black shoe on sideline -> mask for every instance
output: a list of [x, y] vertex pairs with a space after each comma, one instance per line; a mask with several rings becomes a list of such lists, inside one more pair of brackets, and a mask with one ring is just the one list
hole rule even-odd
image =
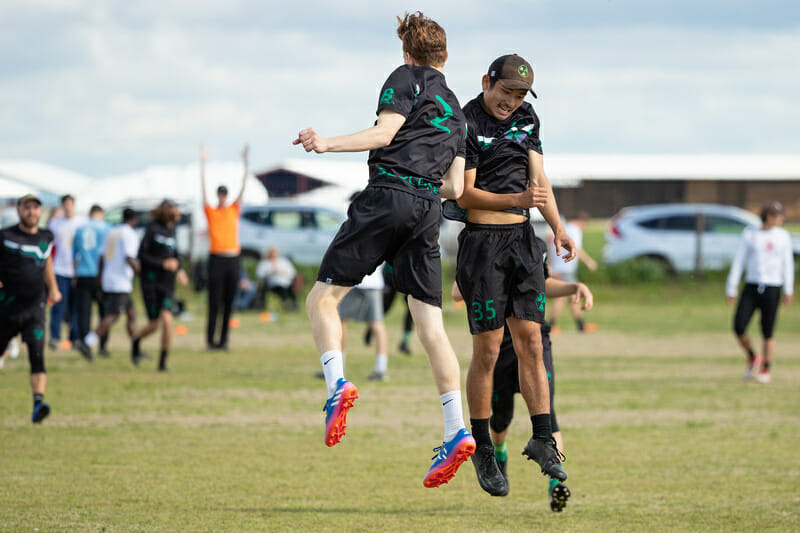
[[471, 458], [476, 472], [479, 483], [482, 489], [493, 496], [506, 496], [509, 491], [509, 487], [497, 464], [493, 446], [484, 444], [477, 447], [475, 453]]
[[535, 461], [540, 465], [542, 473], [563, 482], [567, 479], [567, 475], [561, 467], [561, 463], [566, 458], [557, 448], [555, 439], [551, 437], [547, 439], [535, 439], [532, 437], [524, 448], [522, 454]]
[[94, 361], [94, 356], [89, 346], [85, 344], [82, 340], [79, 339], [74, 341], [73, 345], [75, 348], [87, 361], [92, 362]]

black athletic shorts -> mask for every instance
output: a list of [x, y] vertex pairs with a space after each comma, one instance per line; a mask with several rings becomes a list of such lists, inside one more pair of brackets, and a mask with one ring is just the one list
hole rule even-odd
[[397, 291], [408, 294], [421, 301], [441, 308], [442, 297], [441, 280], [441, 260], [438, 240], [441, 215], [441, 199], [431, 194], [429, 198], [383, 186], [369, 186], [354, 198], [348, 210], [348, 218], [343, 224], [326, 252], [319, 269], [317, 280], [324, 283], [349, 287], [359, 284], [365, 275], [372, 273], [383, 260], [392, 266], [394, 284]]
[[134, 306], [130, 293], [103, 292], [103, 307], [105, 315], [119, 315]]
[[763, 339], [772, 339], [781, 295], [781, 286], [769, 286], [747, 283], [743, 287], [734, 318], [734, 331], [741, 336], [745, 331], [756, 309], [760, 310], [760, 322]]
[[38, 302], [21, 308], [14, 306], [0, 306], [0, 355], [5, 351], [10, 340], [21, 332], [23, 342], [27, 344], [31, 373], [45, 373], [44, 358], [45, 302]]
[[504, 328], [506, 317], [513, 316], [519, 319], [543, 323], [545, 314], [545, 286], [542, 254], [536, 245], [534, 231], [529, 222], [504, 225], [473, 224], [468, 222], [460, 234], [456, 273], [456, 281], [466, 304], [470, 333], [474, 334]]
[[147, 316], [150, 320], [154, 320], [158, 318], [162, 310], [166, 310], [171, 311], [174, 303], [174, 285], [145, 283], [142, 283], [141, 288]]
[[[518, 359], [513, 347], [511, 336], [506, 328], [498, 359], [495, 366], [493, 377], [492, 412], [492, 428], [496, 431], [501, 432], [507, 427], [513, 417], [514, 403], [514, 394], [520, 393], [518, 366]], [[555, 380], [549, 324], [545, 323], [541, 327], [543, 350], [543, 360], [548, 379], [550, 404], [551, 427], [553, 432], [559, 431], [554, 406]]]

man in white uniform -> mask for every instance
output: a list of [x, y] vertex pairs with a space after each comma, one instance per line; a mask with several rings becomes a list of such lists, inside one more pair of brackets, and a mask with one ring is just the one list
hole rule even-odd
[[[566, 223], [564, 227], [567, 234], [574, 242], [577, 249], [577, 257], [592, 271], [597, 270], [597, 264], [582, 247], [583, 230], [589, 218], [588, 212], [581, 212], [575, 220]], [[578, 261], [565, 262], [561, 261], [550, 261], [549, 268], [551, 277], [566, 283], [578, 283]], [[568, 298], [562, 297], [549, 300], [551, 312], [550, 321], [552, 335], [558, 335], [560, 331], [556, 324], [557, 320], [561, 313]], [[570, 310], [579, 332], [596, 330], [596, 324], [584, 324], [580, 305], [570, 297]], [[556, 257], [555, 249], [551, 235], [548, 241], [548, 257]]]
[[[734, 330], [738, 341], [747, 354], [747, 365], [744, 380], [754, 377], [759, 383], [769, 383], [771, 379], [770, 368], [774, 354], [775, 344], [773, 333], [782, 289], [784, 303], [788, 306], [792, 303], [794, 279], [794, 263], [791, 236], [782, 226], [784, 219], [784, 207], [778, 202], [769, 202], [762, 207], [761, 216], [763, 224], [760, 228], [745, 228], [727, 280], [726, 291], [727, 302], [733, 305], [743, 271], [745, 271], [745, 280], [734, 318]], [[746, 329], [756, 309], [760, 309], [761, 327], [763, 339], [763, 357], [755, 353]]]
[[[103, 245], [104, 252], [100, 263], [101, 277], [101, 285], [104, 296], [104, 307], [106, 315], [95, 332], [90, 332], [83, 341], [90, 348], [95, 347], [100, 339], [104, 339], [124, 309], [127, 316], [127, 329], [129, 337], [133, 336], [135, 329], [135, 310], [131, 297], [134, 275], [140, 269], [137, 257], [139, 246], [139, 238], [134, 229], [138, 222], [137, 212], [127, 207], [123, 212], [123, 223], [115, 227], [106, 234]], [[105, 346], [101, 346], [100, 354], [108, 356]]]
[[376, 342], [376, 358], [374, 370], [366, 379], [371, 380], [384, 381], [388, 367], [388, 337], [383, 317], [383, 291], [385, 284], [383, 276], [383, 263], [373, 273], [368, 275], [346, 295], [338, 305], [339, 314], [342, 321], [343, 341], [343, 347], [346, 342], [346, 328], [345, 324], [347, 320], [354, 320], [368, 323], [372, 334]]
[[67, 311], [71, 314], [69, 340], [74, 341], [80, 337], [77, 318], [77, 311], [73, 283], [75, 272], [72, 245], [76, 230], [80, 226], [84, 225], [87, 221], [86, 217], [74, 215], [74, 198], [70, 195], [66, 195], [61, 198], [61, 206], [63, 210], [63, 216], [56, 216], [49, 220], [48, 228], [54, 235], [55, 248], [53, 262], [53, 266], [59, 291], [62, 295], [62, 300], [51, 307], [50, 323], [50, 339], [47, 346], [53, 350], [57, 349], [61, 336], [61, 324], [66, 319]]

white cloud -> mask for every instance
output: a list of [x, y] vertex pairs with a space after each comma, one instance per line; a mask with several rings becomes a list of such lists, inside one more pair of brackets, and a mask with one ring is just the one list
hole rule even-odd
[[[197, 144], [205, 141], [214, 152], [236, 154], [244, 139], [253, 143], [253, 164], [266, 166], [281, 158], [302, 155], [290, 142], [298, 130], [309, 125], [330, 136], [357, 130], [372, 124], [378, 91], [387, 74], [400, 63], [400, 44], [394, 33], [395, 9], [378, 3], [275, 4], [243, 0], [222, 2], [176, 1], [106, 2], [5, 0], [0, 6], [0, 148], [0, 156], [41, 159], [91, 174], [119, 173], [159, 163], [179, 163], [194, 159]], [[662, 21], [662, 14], [648, 18], [628, 2], [612, 2], [604, 15], [590, 2], [578, 3], [574, 13], [550, 3], [503, 2], [491, 13], [474, 1], [423, 4], [422, 10], [441, 21], [448, 33], [451, 58], [446, 68], [449, 83], [464, 103], [477, 93], [481, 74], [495, 56], [516, 50], [534, 63], [539, 100], [533, 102], [543, 121], [543, 138], [547, 152], [680, 152], [797, 151], [800, 146], [800, 23], [788, 17], [772, 25], [764, 16], [721, 23], [706, 20]], [[331, 156], [365, 159], [365, 155]]]

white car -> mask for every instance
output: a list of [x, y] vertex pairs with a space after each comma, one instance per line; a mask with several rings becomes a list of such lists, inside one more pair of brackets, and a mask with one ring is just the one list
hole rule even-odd
[[[696, 261], [698, 215], [703, 215], [700, 249], [702, 269], [721, 270], [729, 266], [737, 250], [744, 228], [748, 226], [760, 227], [761, 223], [760, 217], [737, 207], [712, 204], [659, 204], [624, 208], [611, 219], [606, 229], [603, 256], [605, 263], [612, 264], [631, 259], [647, 257], [660, 261], [672, 272], [688, 272], [694, 270]], [[800, 242], [794, 237], [795, 256], [800, 252]]]
[[260, 206], [243, 206], [240, 224], [240, 241], [243, 257], [260, 258], [265, 250], [275, 245], [282, 254], [297, 264], [311, 265], [320, 263], [324, 254], [346, 216], [345, 212], [332, 208], [298, 203], [290, 201], [270, 200], [267, 204]]

